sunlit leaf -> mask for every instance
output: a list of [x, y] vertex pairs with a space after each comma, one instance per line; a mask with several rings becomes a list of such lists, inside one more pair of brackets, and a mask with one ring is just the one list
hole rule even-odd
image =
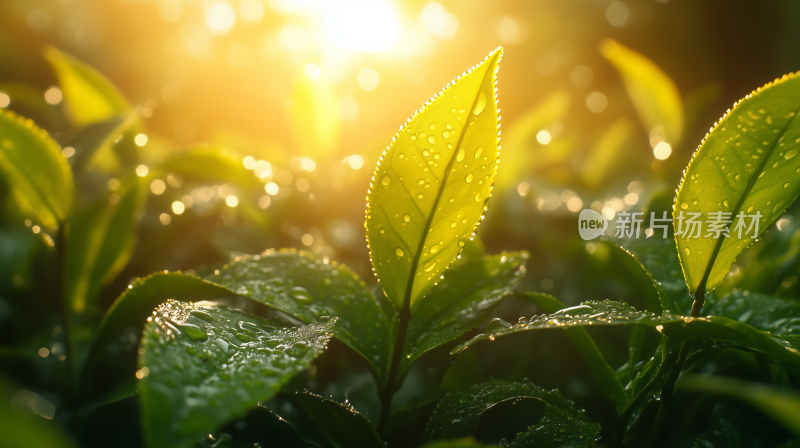
[[44, 52], [45, 56], [53, 67], [59, 79], [59, 83], [64, 96], [65, 107], [67, 114], [74, 124], [78, 126], [83, 126], [110, 119], [118, 115], [125, 115], [131, 108], [126, 99], [108, 79], [93, 68], [79, 61], [73, 57], [52, 47], [47, 47]]
[[597, 302], [589, 301], [554, 314], [533, 316], [529, 319], [510, 326], [498, 325], [488, 328], [486, 334], [479, 335], [451, 351], [456, 353], [480, 341], [493, 341], [499, 337], [524, 331], [531, 331], [579, 326], [634, 325], [642, 325], [654, 328], [666, 336], [674, 344], [687, 340], [704, 338], [746, 347], [769, 356], [785, 369], [796, 374], [800, 373], [800, 354], [796, 353], [800, 345], [800, 341], [788, 335], [776, 335], [756, 329], [749, 325], [725, 317], [717, 316], [702, 317], [658, 316], [653, 313], [637, 310], [622, 302], [610, 301]]
[[336, 448], [362, 447], [367, 448], [379, 448], [383, 445], [369, 420], [360, 414], [349, 404], [341, 404], [335, 401], [307, 392], [288, 392], [291, 401], [299, 406], [314, 425], [315, 429], [319, 430], [330, 444]]
[[235, 294], [228, 289], [193, 276], [184, 274], [179, 273], [156, 273], [133, 282], [125, 292], [121, 294], [108, 310], [102, 320], [90, 348], [81, 375], [81, 389], [88, 392], [94, 385], [95, 366], [107, 352], [113, 351], [114, 341], [128, 328], [140, 329], [154, 309], [160, 304], [170, 298], [187, 302], [194, 301], [212, 300], [235, 297]]
[[313, 323], [323, 316], [340, 318], [335, 330], [335, 336], [363, 356], [381, 379], [388, 365], [390, 339], [389, 322], [379, 303], [365, 283], [345, 266], [325, 258], [319, 258], [307, 252], [288, 250], [282, 250], [278, 252], [272, 251], [259, 255], [239, 257], [205, 278], [210, 281], [226, 287], [240, 295], [246, 296], [293, 316], [306, 324]]
[[723, 395], [743, 401], [754, 407], [781, 424], [796, 436], [800, 438], [800, 394], [790, 390], [784, 390], [755, 383], [720, 376], [690, 375], [681, 379], [678, 387], [683, 390]]
[[415, 308], [440, 278], [461, 250], [464, 243], [474, 232], [486, 208], [496, 173], [499, 147], [497, 105], [495, 80], [502, 49], [498, 48], [481, 63], [449, 84], [403, 125], [383, 155], [374, 173], [369, 193], [365, 224], [373, 267], [388, 298], [399, 309], [406, 307]]
[[674, 82], [664, 71], [648, 58], [610, 39], [606, 39], [601, 44], [600, 51], [615, 67], [620, 73], [626, 88], [645, 128], [649, 132], [657, 127], [661, 127], [667, 143], [674, 145], [680, 141], [683, 132], [684, 120], [681, 96]]
[[511, 294], [525, 273], [524, 264], [529, 254], [517, 252], [456, 261], [416, 310], [410, 321], [405, 346], [405, 355], [401, 359], [399, 372], [401, 377], [420, 356], [434, 348], [453, 340], [479, 325], [487, 319], [494, 308], [504, 298]]
[[[3, 428], [2, 440], [0, 446], [20, 448], [37, 448], [41, 447], [56, 448], [63, 448], [75, 446], [68, 435], [64, 433], [58, 425], [51, 420], [56, 407], [40, 396], [26, 389], [15, 389], [4, 380], [0, 384], [0, 418]], [[41, 413], [47, 413], [47, 420], [41, 417]]]
[[198, 147], [175, 155], [163, 161], [153, 168], [152, 176], [166, 176], [171, 173], [176, 174], [185, 180], [192, 180], [200, 182], [209, 182], [234, 184], [246, 189], [259, 190], [263, 193], [264, 183], [260, 181], [254, 172], [244, 167], [242, 157], [228, 150], [216, 147]]
[[510, 127], [503, 135], [503, 162], [500, 166], [495, 183], [495, 187], [500, 194], [510, 188], [515, 188], [528, 169], [559, 161], [565, 153], [554, 151], [552, 145], [556, 143], [551, 141], [547, 146], [540, 145], [536, 139], [537, 134], [550, 125], [563, 119], [571, 103], [570, 95], [565, 91], [556, 91], [546, 98], [539, 104], [532, 107], [512, 123]]
[[[800, 168], [800, 122], [796, 118], [800, 96], [800, 77], [790, 75], [764, 86], [738, 102], [709, 132], [687, 167], [676, 198], [673, 222], [679, 254], [687, 284], [693, 294], [701, 287], [708, 293], [723, 281], [738, 254], [770, 226], [795, 199], [800, 191], [798, 172]], [[704, 224], [697, 232], [687, 221], [692, 217]], [[719, 228], [729, 230], [721, 233], [714, 231], [708, 222], [715, 222]]]
[[61, 148], [41, 129], [32, 122], [7, 111], [0, 111], [0, 170], [10, 186], [13, 197], [25, 215], [29, 216], [39, 225], [51, 231], [65, 222], [70, 212], [73, 199], [73, 176], [65, 157], [61, 153]]
[[[566, 335], [584, 359], [587, 365], [604, 392], [615, 407], [618, 413], [622, 413], [629, 403], [628, 397], [623, 386], [612, 369], [605, 360], [602, 354], [591, 337], [584, 328], [579, 327], [563, 328]], [[523, 293], [521, 297], [534, 303], [546, 313], [551, 314], [556, 313], [566, 308], [566, 305], [554, 297], [546, 294], [534, 293]]]
[[333, 89], [324, 78], [319, 76], [313, 78], [302, 72], [295, 81], [293, 91], [290, 115], [295, 137], [301, 154], [319, 157], [329, 155], [339, 144], [341, 121], [340, 117], [338, 97]]
[[68, 300], [74, 312], [82, 312], [93, 303], [101, 288], [110, 282], [126, 265], [132, 254], [136, 240], [137, 223], [142, 213], [147, 196], [147, 191], [136, 176], [129, 179], [116, 191], [108, 195], [104, 195], [93, 204], [77, 209], [71, 220], [67, 256], [66, 288]]
[[277, 329], [262, 318], [223, 306], [196, 307], [191, 304], [170, 300], [159, 306], [144, 330], [139, 359], [141, 380], [138, 385], [142, 410], [142, 425], [150, 448], [177, 448], [193, 446], [194, 441], [214, 430], [233, 418], [244, 416], [249, 409], [274, 396], [291, 377], [308, 367], [328, 343], [335, 320], [297, 328]]
[[[576, 409], [571, 401], [567, 400], [556, 391], [549, 391], [530, 383], [517, 383], [499, 380], [493, 380], [488, 382], [449, 392], [438, 404], [428, 424], [427, 431], [428, 438], [432, 440], [463, 437], [475, 434], [481, 425], [481, 421], [492, 408], [509, 399], [520, 398], [537, 399], [545, 402], [544, 413], [529, 413], [522, 416], [529, 419], [513, 440], [506, 439], [509, 447], [560, 447], [564, 446], [583, 447], [593, 447], [599, 431], [599, 425], [590, 422], [583, 412]], [[506, 408], [513, 414], [515, 405], [512, 401]], [[480, 440], [484, 442], [496, 444], [501, 440]], [[489, 433], [496, 435], [503, 433], [497, 428]], [[503, 419], [495, 417], [490, 419], [496, 424]], [[517, 423], [508, 416], [508, 423]]]
[[631, 135], [633, 130], [633, 126], [628, 118], [620, 118], [611, 125], [603, 134], [597, 142], [589, 157], [586, 160], [582, 174], [583, 181], [590, 187], [595, 188], [599, 186], [607, 177], [611, 169], [618, 163], [621, 149]]

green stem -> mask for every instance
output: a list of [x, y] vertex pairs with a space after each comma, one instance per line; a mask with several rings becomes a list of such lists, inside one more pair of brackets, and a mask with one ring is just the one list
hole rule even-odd
[[676, 356], [671, 353], [660, 365], [653, 378], [648, 383], [629, 403], [620, 416], [619, 422], [611, 442], [608, 448], [617, 448], [621, 445], [626, 428], [627, 422], [633, 412], [649, 394], [658, 381], [666, 372], [675, 360]]
[[68, 394], [71, 395], [74, 390], [74, 350], [71, 331], [70, 316], [70, 304], [68, 303], [66, 291], [66, 263], [67, 237], [68, 225], [62, 221], [58, 227], [58, 231], [56, 243], [56, 289], [57, 299], [60, 307], [65, 341], [67, 368]]
[[[672, 393], [676, 382], [682, 370], [691, 347], [691, 340], [687, 340], [682, 343], [678, 360], [669, 373], [662, 389], [661, 401], [656, 419], [646, 446], [649, 448], [655, 447], [657, 443], [672, 402]], [[695, 299], [692, 306], [691, 317], [695, 318], [699, 317], [700, 312], [705, 300], [705, 287], [709, 273], [712, 268], [709, 267], [695, 295]]]
[[405, 301], [404, 306], [400, 312], [397, 332], [389, 370], [383, 389], [380, 393], [381, 405], [381, 409], [378, 424], [378, 432], [382, 439], [386, 438], [386, 432], [393, 394], [396, 392], [397, 388], [396, 382], [399, 366], [405, 343], [409, 321], [411, 316], [410, 305], [410, 301]]

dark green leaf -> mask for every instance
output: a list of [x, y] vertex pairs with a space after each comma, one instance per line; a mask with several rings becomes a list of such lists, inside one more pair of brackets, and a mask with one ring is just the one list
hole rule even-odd
[[3, 110], [0, 114], [0, 172], [6, 179], [11, 189], [12, 196], [24, 214], [31, 217], [37, 224], [51, 231], [55, 230], [61, 223], [65, 222], [70, 212], [73, 199], [73, 176], [65, 157], [61, 154], [61, 148], [46, 133], [32, 122], [16, 115], [12, 112]]
[[791, 390], [783, 390], [759, 384], [719, 376], [697, 375], [690, 375], [681, 379], [678, 387], [683, 390], [719, 394], [738, 399], [749, 404], [780, 423], [797, 437], [800, 437], [800, 394]]
[[[438, 404], [428, 424], [427, 431], [429, 439], [441, 439], [462, 437], [474, 434], [486, 412], [498, 403], [515, 398], [530, 398], [544, 401], [546, 406], [543, 414], [532, 414], [524, 432], [519, 433], [509, 446], [559, 447], [563, 446], [588, 447], [593, 446], [599, 431], [599, 426], [590, 422], [583, 413], [575, 408], [572, 402], [561, 396], [559, 392], [546, 390], [530, 383], [517, 383], [498, 380], [493, 380], [488, 382], [449, 392]], [[500, 440], [492, 440], [493, 444]]]
[[[631, 239], [624, 241], [622, 249], [633, 256], [650, 278], [658, 294], [663, 311], [686, 315], [690, 313], [693, 300], [689, 294], [683, 275], [674, 240], [672, 237], [663, 238], [662, 230], [658, 230], [652, 237], [645, 239]], [[662, 216], [656, 216], [659, 220]]]
[[293, 403], [297, 404], [314, 424], [316, 429], [323, 433], [326, 440], [335, 448], [363, 447], [368, 448], [381, 448], [383, 444], [369, 421], [348, 404], [342, 404], [311, 393], [299, 392], [287, 392]]
[[482, 413], [474, 433], [476, 440], [487, 443], [492, 443], [504, 440], [513, 440], [518, 433], [527, 431], [532, 422], [537, 421], [543, 416], [546, 410], [546, 403], [542, 400], [530, 397], [516, 397], [501, 401], [490, 406]]
[[81, 378], [82, 389], [86, 390], [92, 386], [94, 377], [94, 368], [108, 346], [113, 341], [128, 328], [141, 328], [154, 309], [161, 303], [171, 298], [184, 301], [199, 301], [235, 297], [234, 293], [227, 289], [193, 276], [179, 273], [156, 273], [147, 277], [134, 281], [129, 287], [114, 303], [105, 314], [89, 350]]
[[723, 316], [752, 326], [758, 329], [770, 332], [774, 334], [800, 334], [800, 303], [796, 300], [790, 300], [777, 298], [763, 294], [737, 291], [726, 296], [708, 305], [703, 311], [707, 316]]
[[142, 408], [142, 422], [146, 438], [152, 448], [178, 448], [191, 446], [194, 441], [234, 418], [243, 416], [260, 401], [268, 400], [293, 376], [306, 368], [322, 351], [328, 342], [335, 320], [331, 320], [297, 328], [277, 329], [261, 318], [224, 306], [195, 307], [191, 304], [169, 300], [159, 306], [145, 328], [141, 345], [138, 375], [143, 376], [138, 386]]
[[[205, 437], [201, 440], [200, 445], [206, 447], [252, 448], [256, 447], [267, 448], [307, 448], [308, 444], [304, 441], [293, 427], [285, 420], [265, 407], [259, 405], [247, 413], [246, 417], [228, 424], [220, 430], [217, 436]], [[227, 440], [225, 445], [218, 444], [223, 438]]]
[[[709, 132], [686, 169], [675, 201], [674, 220], [678, 250], [687, 284], [693, 294], [701, 287], [707, 292], [712, 290], [724, 280], [738, 254], [760, 236], [783, 212], [795, 199], [800, 191], [797, 172], [800, 167], [800, 122], [797, 117], [798, 105], [800, 101], [800, 77], [788, 75], [757, 90], [738, 102]], [[705, 222], [698, 234], [685, 221], [694, 213], [700, 213], [695, 220]], [[720, 228], [729, 230], [729, 238], [723, 233], [709, 231], [708, 222], [721, 223]], [[719, 212], [731, 214], [719, 216]]]
[[82, 126], [108, 120], [116, 116], [129, 112], [131, 108], [126, 99], [107, 78], [91, 67], [79, 61], [73, 57], [52, 47], [47, 47], [44, 52], [59, 78], [59, 83], [64, 96], [66, 113], [75, 125]]
[[[622, 413], [629, 403], [628, 397], [614, 370], [608, 365], [594, 341], [584, 328], [576, 327], [572, 328], [564, 328], [565, 333], [584, 359], [601, 388], [615, 407], [618, 413]], [[519, 296], [536, 304], [546, 313], [556, 313], [566, 308], [566, 305], [554, 297], [546, 294], [534, 293], [524, 293]]]
[[131, 256], [135, 245], [137, 225], [147, 198], [147, 189], [137, 177], [127, 179], [117, 191], [103, 196], [93, 204], [83, 207], [76, 207], [70, 223], [69, 241], [67, 247], [67, 269], [66, 280], [67, 297], [73, 311], [80, 313], [85, 311], [86, 307], [93, 304], [101, 288], [114, 279], [127, 263]]
[[388, 368], [390, 339], [388, 319], [377, 300], [363, 282], [348, 268], [326, 258], [319, 258], [309, 253], [290, 250], [264, 252], [260, 255], [239, 257], [205, 277], [210, 281], [222, 285], [239, 294], [250, 298], [291, 315], [308, 324], [317, 321], [321, 316], [339, 317], [335, 331], [335, 336], [366, 359], [380, 379]]
[[394, 137], [375, 170], [369, 192], [365, 224], [373, 267], [388, 299], [398, 309], [409, 306], [413, 311], [460, 253], [465, 240], [472, 236], [485, 211], [496, 172], [499, 148], [498, 119], [495, 81], [502, 50], [498, 48], [481, 63], [449, 84], [409, 120]]
[[525, 272], [524, 263], [529, 255], [523, 252], [486, 256], [482, 258], [457, 260], [445, 274], [443, 279], [430, 292], [412, 316], [409, 325], [405, 347], [406, 356], [402, 356], [399, 370], [401, 378], [414, 362], [425, 353], [458, 337], [479, 325], [487, 319], [494, 308], [502, 299], [511, 294]]
[[578, 326], [631, 325], [642, 325], [655, 328], [669, 338], [673, 344], [687, 340], [704, 338], [722, 342], [726, 342], [756, 350], [770, 357], [787, 370], [795, 374], [800, 374], [800, 355], [796, 352], [800, 346], [800, 340], [790, 336], [778, 336], [756, 329], [749, 325], [720, 316], [702, 317], [658, 316], [652, 313], [637, 310], [622, 302], [605, 301], [603, 302], [585, 302], [578, 306], [565, 309], [556, 314], [535, 316], [512, 326], [494, 326], [485, 334], [477, 336], [452, 351], [456, 353], [479, 341], [494, 340], [499, 337], [517, 332]]

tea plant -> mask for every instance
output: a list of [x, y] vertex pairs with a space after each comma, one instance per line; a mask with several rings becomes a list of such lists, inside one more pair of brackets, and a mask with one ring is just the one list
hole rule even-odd
[[[786, 430], [770, 443], [791, 446], [800, 434], [800, 395], [795, 390], [800, 369], [799, 302], [746, 290], [760, 279], [745, 276], [721, 288], [740, 252], [764, 235], [800, 193], [800, 121], [800, 78], [790, 75], [758, 89], [737, 103], [709, 132], [687, 167], [663, 235], [623, 244], [652, 285], [659, 302], [645, 310], [624, 302], [591, 297], [570, 308], [553, 296], [520, 288], [528, 252], [486, 255], [475, 235], [491, 198], [501, 152], [497, 76], [503, 50], [499, 48], [430, 98], [398, 131], [376, 165], [366, 200], [365, 234], [379, 287], [374, 287], [334, 260], [290, 248], [234, 257], [226, 264], [197, 266], [196, 272], [157, 272], [132, 282], [101, 317], [98, 296], [129, 262], [146, 199], [146, 180], [157, 174], [235, 182], [244, 193], [262, 185], [229, 153], [211, 148], [192, 149], [149, 168], [138, 164], [130, 142], [142, 125], [130, 105], [102, 75], [52, 48], [45, 53], [60, 77], [69, 116], [81, 130], [69, 142], [76, 156], [68, 163], [59, 144], [31, 121], [7, 111], [0, 112], [0, 169], [8, 186], [8, 214], [32, 227], [49, 252], [46, 286], [60, 310], [56, 337], [65, 347], [60, 362], [40, 353], [38, 368], [54, 373], [49, 394], [59, 397], [58, 427], [15, 409], [20, 405], [53, 419], [52, 404], [33, 392], [1, 383], [0, 416], [8, 446], [102, 446], [94, 432], [107, 412], [132, 434], [123, 443], [153, 447], [381, 446], [476, 447], [484, 444], [523, 447], [655, 446], [662, 443], [677, 398], [698, 392], [728, 397], [758, 409]], [[606, 429], [559, 392], [532, 383], [482, 377], [474, 352], [479, 346], [504, 344], [507, 335], [546, 331], [563, 332], [582, 357], [615, 417]], [[368, 417], [350, 405], [307, 391], [334, 363], [323, 361], [325, 349], [341, 342], [340, 358], [363, 366], [371, 373], [371, 393], [379, 402], [378, 411]], [[666, 85], [654, 68], [615, 42], [605, 42], [602, 52], [618, 67], [632, 92], [649, 76]], [[612, 369], [588, 328], [625, 326], [629, 331], [627, 363]], [[748, 355], [767, 372], [770, 385], [708, 375], [710, 364], [747, 365]], [[498, 318], [487, 322], [484, 335], [474, 333], [509, 296], [541, 312], [512, 325]], [[417, 380], [412, 370], [429, 359], [444, 359], [452, 354], [435, 386], [409, 394], [404, 385]], [[633, 101], [645, 121], [656, 123], [680, 106], [639, 95]], [[700, 446], [736, 446], [737, 428], [710, 429], [689, 442]], [[695, 235], [690, 221], [718, 221], [717, 236]], [[669, 122], [665, 130], [675, 142], [682, 131], [682, 118]], [[533, 357], [530, 346], [522, 343], [513, 348], [519, 357]], [[667, 213], [655, 197], [647, 211]], [[597, 244], [621, 254], [619, 247], [606, 240]], [[31, 344], [49, 338], [42, 332]], [[43, 313], [49, 326], [57, 319]]]

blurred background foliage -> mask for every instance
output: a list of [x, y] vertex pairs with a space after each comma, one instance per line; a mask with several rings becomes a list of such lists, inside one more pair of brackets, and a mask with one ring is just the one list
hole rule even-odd
[[[651, 307], [656, 293], [635, 262], [612, 245], [581, 242], [575, 229], [579, 210], [591, 207], [610, 219], [623, 210], [668, 210], [683, 169], [710, 126], [751, 89], [800, 68], [800, 3], [784, 0], [770, 2], [649, 0], [424, 1], [224, 0], [5, 0], [0, 3], [0, 107], [32, 119], [55, 138], [76, 175], [75, 221], [83, 231], [70, 234], [73, 262], [67, 292], [79, 320], [94, 321], [133, 279], [161, 270], [188, 270], [241, 253], [256, 253], [270, 247], [295, 247], [340, 260], [369, 281], [373, 281], [363, 229], [365, 196], [375, 164], [398, 127], [435, 92], [498, 45], [506, 47], [498, 82], [502, 122], [501, 160], [493, 201], [478, 233], [488, 252], [525, 249], [531, 253], [523, 289], [552, 293], [568, 304], [591, 299], [625, 300], [639, 307]], [[34, 388], [52, 389], [64, 351], [49, 272], [55, 260], [46, 224], [23, 220], [2, 184], [0, 219], [0, 334], [2, 371]], [[515, 336], [518, 341], [461, 356], [445, 380], [459, 384], [493, 376], [561, 388], [597, 421], [606, 424], [612, 414], [578, 355], [560, 333]], [[737, 265], [754, 264], [745, 276], [736, 264], [721, 292], [738, 285], [786, 297], [797, 296], [796, 206]], [[311, 389], [351, 402], [370, 418], [377, 403], [369, 375], [359, 361], [335, 345], [310, 374]], [[421, 391], [439, 381], [452, 359], [438, 351], [425, 358], [410, 374], [395, 403], [399, 413], [412, 408]], [[596, 341], [615, 368], [628, 359], [625, 329], [598, 330]], [[509, 300], [495, 314], [509, 320], [539, 312], [530, 302]], [[741, 353], [733, 353], [715, 367], [722, 372]], [[724, 406], [714, 411], [733, 420]]]

